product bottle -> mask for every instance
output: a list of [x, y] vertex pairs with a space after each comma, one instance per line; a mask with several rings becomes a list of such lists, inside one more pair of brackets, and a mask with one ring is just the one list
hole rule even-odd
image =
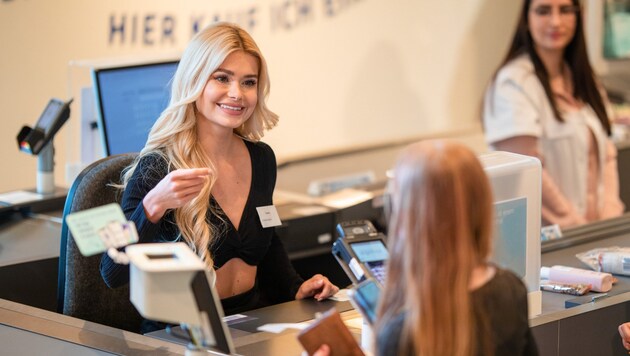
[[579, 283], [584, 284], [590, 284], [593, 291], [600, 292], [607, 292], [612, 288], [613, 278], [610, 273], [597, 272], [583, 269], [557, 265], [552, 267], [541, 267], [541, 279], [547, 279], [551, 281], [563, 283], [571, 283], [575, 284]]

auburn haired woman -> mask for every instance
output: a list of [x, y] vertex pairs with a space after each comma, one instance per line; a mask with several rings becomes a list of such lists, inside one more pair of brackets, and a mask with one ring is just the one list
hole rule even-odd
[[390, 185], [391, 200], [388, 239], [389, 258], [387, 268], [387, 275], [378, 308], [378, 321], [375, 328], [377, 355], [422, 355], [443, 356], [486, 355], [537, 355], [537, 349], [528, 324], [527, 290], [522, 281], [513, 273], [488, 262], [492, 249], [493, 201], [488, 179], [480, 163], [472, 151], [458, 143], [437, 140], [417, 143], [405, 149], [398, 159]]

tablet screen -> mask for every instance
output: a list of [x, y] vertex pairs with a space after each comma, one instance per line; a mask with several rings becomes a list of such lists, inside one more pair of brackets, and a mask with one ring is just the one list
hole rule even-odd
[[362, 283], [356, 287], [355, 292], [356, 292], [353, 299], [370, 324], [373, 324], [376, 318], [376, 311], [380, 294], [380, 289], [378, 285], [372, 280], [367, 281]]

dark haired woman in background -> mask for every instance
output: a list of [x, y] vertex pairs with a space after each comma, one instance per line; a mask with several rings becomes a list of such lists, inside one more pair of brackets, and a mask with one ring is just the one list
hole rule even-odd
[[611, 128], [607, 97], [596, 79], [587, 55], [579, 0], [525, 0], [517, 29], [507, 56], [486, 93], [483, 118], [486, 139], [493, 149], [516, 152], [540, 158], [543, 164], [542, 185], [542, 224], [556, 224], [567, 227], [620, 215], [624, 208], [619, 198], [619, 187], [616, 163], [616, 150], [610, 139]]

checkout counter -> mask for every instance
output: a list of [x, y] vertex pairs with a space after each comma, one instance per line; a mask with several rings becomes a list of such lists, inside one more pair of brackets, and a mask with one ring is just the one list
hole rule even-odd
[[39, 201], [34, 204], [17, 204], [10, 207], [0, 206], [0, 286], [0, 298], [11, 300], [51, 311], [56, 310], [57, 273], [60, 241], [62, 212], [67, 190], [58, 188], [54, 193]]
[[[100, 355], [120, 354], [129, 355], [184, 355], [185, 345], [168, 341], [158, 336], [144, 336], [77, 319], [32, 307], [0, 299], [0, 339], [3, 345], [3, 352], [14, 354], [81, 355], [89, 354]], [[625, 354], [617, 332], [617, 326], [623, 322], [630, 320], [630, 292], [600, 299], [595, 302], [568, 309], [563, 309], [563, 301], [573, 297], [543, 292], [543, 314], [529, 320], [541, 355], [610, 355]], [[237, 353], [244, 355], [301, 355], [302, 349], [296, 338], [297, 330], [290, 329], [278, 334], [256, 331], [255, 327], [272, 322], [302, 322], [306, 316], [335, 307], [342, 312], [342, 319], [351, 325], [350, 330], [359, 341], [361, 334], [361, 323], [356, 321], [360, 315], [342, 302], [308, 300], [291, 302], [244, 313], [252, 318], [246, 323], [229, 325]], [[571, 254], [566, 250], [543, 254], [543, 261], [557, 263], [547, 259]], [[613, 292], [630, 287], [630, 278], [620, 278], [620, 282], [613, 288]], [[611, 244], [630, 239], [630, 233], [604, 241]], [[577, 251], [591, 247], [587, 244], [571, 247]], [[599, 247], [602, 241], [592, 242]]]
[[[13, 354], [82, 355], [88, 354], [103, 355], [115, 354], [134, 355], [146, 354], [157, 355], [173, 355], [184, 354], [185, 348], [181, 343], [175, 343], [160, 335], [144, 336], [73, 318], [38, 308], [0, 299], [0, 338], [3, 350]], [[630, 277], [617, 276], [619, 281], [605, 297], [568, 309], [564, 307], [566, 301], [576, 297], [568, 295], [546, 292], [542, 293], [542, 314], [532, 318], [530, 322], [541, 355], [604, 355], [627, 354], [621, 345], [617, 330], [617, 325], [630, 320]], [[342, 319], [351, 325], [350, 330], [359, 341], [361, 335], [359, 313], [351, 308], [347, 302], [305, 300], [286, 303], [244, 313], [250, 318], [241, 323], [228, 323], [237, 352], [243, 355], [300, 355], [302, 349], [296, 338], [298, 331], [290, 329], [278, 334], [256, 331], [257, 327], [267, 323], [288, 322], [303, 322], [312, 318], [316, 312], [323, 312], [335, 306], [341, 313]], [[566, 232], [564, 238], [543, 242], [541, 261], [543, 266], [560, 264], [577, 267], [584, 267], [574, 254], [597, 247], [622, 246], [630, 247], [630, 214], [622, 217], [573, 229]]]
[[[27, 219], [20, 215], [2, 216], [0, 228], [0, 280], [3, 284], [0, 294], [0, 338], [3, 350], [11, 354], [105, 355], [112, 354], [134, 355], [139, 354], [164, 355], [184, 354], [185, 347], [158, 335], [144, 336], [54, 313], [56, 309], [56, 270], [61, 226], [58, 221], [46, 219], [36, 215]], [[600, 355], [625, 354], [617, 332], [617, 325], [630, 320], [630, 277], [619, 277], [619, 281], [607, 297], [565, 310], [564, 303], [575, 296], [542, 292], [542, 314], [529, 319], [541, 355]], [[307, 275], [299, 266], [301, 260], [321, 257], [329, 261], [316, 267], [331, 277], [326, 268], [343, 273], [329, 251], [334, 239], [333, 225], [338, 221], [360, 218], [369, 218], [377, 223], [381, 217], [374, 213], [382, 203], [371, 198], [349, 209], [337, 209], [308, 202], [276, 201], [283, 223], [278, 231], [298, 271]], [[290, 329], [279, 334], [256, 331], [257, 326], [273, 322], [303, 322], [313, 317], [316, 312], [322, 312], [334, 307], [341, 311], [342, 319], [352, 324], [351, 331], [358, 340], [361, 336], [359, 313], [350, 308], [348, 302], [318, 301], [309, 300], [291, 302], [245, 313], [252, 317], [246, 324], [229, 324], [237, 352], [244, 355], [299, 355], [303, 351], [296, 338], [298, 331]], [[585, 268], [574, 254], [598, 247], [621, 246], [630, 247], [630, 215], [566, 231], [563, 239], [542, 242], [541, 266], [551, 266], [557, 264]], [[48, 214], [59, 218], [61, 207]], [[375, 185], [367, 190], [382, 191], [382, 186]], [[43, 278], [40, 285], [34, 278]], [[630, 166], [620, 162], [620, 168]], [[347, 285], [330, 278], [339, 285]]]
[[[542, 314], [529, 320], [541, 355], [619, 355], [629, 353], [622, 347], [617, 328], [621, 323], [630, 321], [630, 277], [616, 275], [618, 281], [608, 293], [606, 297], [596, 298], [591, 302], [565, 309], [565, 302], [577, 298], [570, 295], [547, 292], [543, 292], [542, 301]], [[575, 255], [595, 248], [616, 246], [630, 247], [630, 213], [620, 217], [567, 230], [562, 239], [546, 241], [542, 243], [541, 266], [563, 265], [581, 268], [587, 268]], [[587, 298], [600, 295], [602, 293], [589, 293]]]

